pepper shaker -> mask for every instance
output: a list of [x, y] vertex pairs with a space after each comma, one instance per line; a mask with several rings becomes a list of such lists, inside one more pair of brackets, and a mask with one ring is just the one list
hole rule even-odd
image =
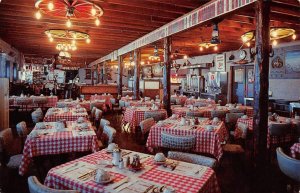
[[119, 169], [124, 169], [124, 164], [123, 159], [122, 157], [119, 161], [119, 166], [118, 164]]

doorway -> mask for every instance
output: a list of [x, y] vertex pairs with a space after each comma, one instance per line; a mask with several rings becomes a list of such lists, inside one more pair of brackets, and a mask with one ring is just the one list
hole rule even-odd
[[235, 66], [231, 68], [233, 76], [232, 77], [232, 103], [239, 103], [243, 104], [244, 102], [244, 98], [252, 98], [254, 95], [254, 66], [250, 65], [248, 66]]

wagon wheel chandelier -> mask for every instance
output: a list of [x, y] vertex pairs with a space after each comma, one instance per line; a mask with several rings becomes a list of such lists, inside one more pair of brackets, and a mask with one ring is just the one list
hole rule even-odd
[[103, 10], [100, 6], [93, 3], [87, 0], [37, 0], [35, 4], [37, 11], [35, 15], [37, 19], [41, 19], [42, 15], [43, 14], [48, 15], [54, 17], [62, 18], [66, 18], [66, 24], [67, 28], [72, 26], [72, 21], [70, 20], [91, 20], [91, 19], [95, 20], [95, 25], [98, 26], [100, 25], [100, 21], [99, 18], [104, 14]]
[[[272, 41], [272, 45], [275, 46], [278, 44], [277, 40], [289, 37], [292, 37], [293, 41], [294, 40], [297, 38], [295, 30], [291, 28], [279, 27], [271, 27], [270, 30], [270, 41]], [[241, 38], [244, 44], [245, 44], [249, 47], [251, 45], [251, 41], [254, 41], [255, 39], [255, 30], [254, 30], [247, 32], [242, 35]]]
[[88, 44], [91, 42], [89, 34], [83, 32], [71, 30], [57, 29], [49, 29], [51, 30], [46, 30], [45, 33], [49, 39], [50, 42], [54, 42], [55, 39], [57, 42], [56, 49], [60, 51], [67, 51], [71, 50], [73, 51], [77, 50], [77, 48], [76, 43], [79, 41], [84, 41]]

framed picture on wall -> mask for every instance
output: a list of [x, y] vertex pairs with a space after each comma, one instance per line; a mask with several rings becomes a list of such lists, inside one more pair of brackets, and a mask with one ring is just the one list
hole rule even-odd
[[300, 75], [300, 50], [289, 50], [285, 52], [285, 66], [286, 74], [295, 75]]
[[217, 54], [215, 57], [215, 59], [216, 71], [225, 72], [226, 70], [225, 58], [225, 54]]

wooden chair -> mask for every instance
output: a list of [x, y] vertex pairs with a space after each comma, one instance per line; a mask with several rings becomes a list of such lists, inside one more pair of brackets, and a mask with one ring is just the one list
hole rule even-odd
[[211, 118], [217, 117], [222, 120], [224, 120], [226, 116], [226, 113], [228, 112], [221, 110], [215, 110], [211, 111]]
[[186, 114], [187, 117], [204, 117], [204, 112], [196, 111], [187, 111]]
[[107, 144], [113, 143], [112, 142], [114, 141], [116, 134], [116, 130], [112, 127], [108, 125], [105, 125], [103, 131], [104, 139], [102, 140], [107, 142]]
[[99, 129], [99, 125], [101, 118], [102, 120], [103, 111], [97, 108], [96, 108], [95, 112], [94, 121], [94, 125], [96, 126], [97, 130]]
[[117, 100], [115, 98], [111, 98], [110, 101], [112, 105], [112, 112], [115, 113], [115, 112], [119, 114], [120, 113], [122, 113], [122, 108], [119, 104], [118, 102], [117, 104]]
[[95, 113], [97, 108], [96, 107], [92, 107], [94, 108], [91, 108], [90, 120], [93, 124], [94, 123]]
[[101, 131], [102, 132], [103, 131], [105, 126], [108, 125], [110, 125], [110, 121], [109, 121], [105, 119], [101, 118], [99, 126], [99, 128]]
[[217, 160], [213, 158], [207, 157], [205, 156], [188, 153], [179, 152], [175, 151], [169, 151], [168, 154], [168, 158], [171, 159], [177, 160], [190, 163], [206, 166], [211, 168], [215, 168], [217, 164]]
[[225, 123], [227, 128], [229, 132], [233, 131], [235, 129], [235, 125], [236, 125], [238, 119], [240, 118], [245, 114], [241, 113], [227, 113], [225, 119]]
[[168, 150], [178, 150], [187, 151], [187, 152], [191, 151], [195, 148], [196, 144], [196, 136], [185, 136], [170, 134], [165, 132], [161, 132], [161, 137], [162, 147]]
[[141, 136], [142, 139], [140, 140], [144, 141], [145, 139], [145, 135], [148, 134], [152, 126], [155, 125], [155, 122], [153, 118], [150, 118], [146, 119], [140, 122]]
[[22, 154], [20, 154], [22, 150], [21, 142], [20, 138], [16, 137], [14, 137], [12, 132], [11, 128], [9, 128], [2, 130], [0, 133], [0, 156], [1, 160], [0, 160], [2, 164], [7, 166], [8, 168], [17, 169], [18, 169], [21, 164], [22, 156]]
[[43, 113], [41, 109], [39, 108], [37, 109], [31, 113], [31, 117], [34, 124], [35, 124], [39, 122], [43, 121]]
[[[287, 123], [272, 123], [269, 127], [270, 142], [269, 151], [269, 158], [271, 159], [272, 157], [273, 149], [280, 146], [281, 147], [283, 147], [290, 143], [286, 142], [285, 141], [285, 136], [286, 138], [287, 134], [291, 134], [291, 124]], [[277, 144], [276, 142], [277, 140]]]
[[32, 193], [79, 193], [79, 191], [73, 190], [58, 190], [50, 188], [40, 183], [36, 176], [32, 176], [28, 177], [28, 182], [29, 192]]
[[300, 184], [300, 160], [295, 159], [291, 157], [284, 153], [281, 147], [278, 147], [276, 150], [278, 165], [281, 171], [287, 176], [293, 180], [298, 184], [298, 190], [295, 188], [297, 188], [295, 185], [293, 193], [294, 192], [299, 192]]

